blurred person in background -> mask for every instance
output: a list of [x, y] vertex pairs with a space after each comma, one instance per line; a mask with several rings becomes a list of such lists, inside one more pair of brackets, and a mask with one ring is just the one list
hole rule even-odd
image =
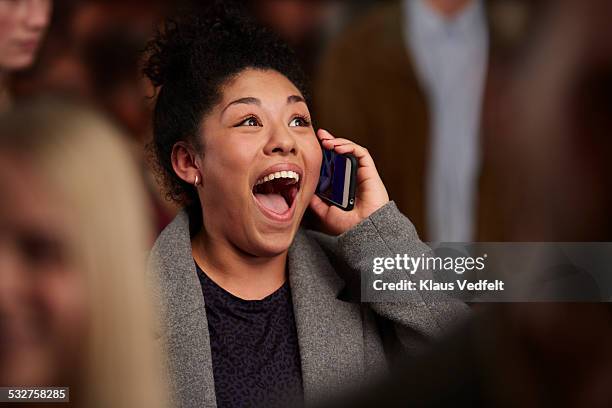
[[10, 89], [10, 77], [13, 72], [26, 69], [32, 65], [45, 34], [50, 18], [52, 6], [52, 0], [0, 0], [0, 112], [4, 111], [11, 105], [12, 97]]
[[482, 165], [496, 183], [497, 194], [494, 199], [498, 222], [507, 233], [510, 240], [578, 242], [585, 241], [612, 241], [612, 168], [609, 161], [612, 156], [612, 66], [612, 48], [610, 23], [612, 16], [612, 5], [607, 0], [564, 0], [553, 6], [554, 16], [541, 24], [539, 35], [530, 41], [524, 52], [525, 56], [507, 75], [496, 78], [495, 95], [488, 107], [484, 143], [487, 160]]
[[418, 231], [429, 241], [468, 241], [483, 237], [477, 230], [483, 209], [478, 196], [494, 195], [494, 191], [479, 191], [481, 156], [481, 111], [489, 66], [506, 53], [526, 29], [529, 14], [524, 2], [509, 0], [404, 0], [391, 2], [375, 7], [332, 43], [323, 61], [315, 88], [315, 105], [321, 125], [340, 135], [351, 138], [368, 148], [379, 164], [381, 175], [398, 207], [413, 220]]
[[163, 407], [163, 398], [160, 363], [163, 359], [154, 347], [152, 318], [144, 272], [146, 252], [151, 233], [143, 189], [123, 136], [103, 119], [88, 110], [50, 99], [32, 102], [15, 108], [0, 118], [0, 268], [0, 386], [69, 386], [71, 403], [80, 407]]
[[[506, 240], [529, 242], [612, 242], [612, 138], [612, 27], [612, 2], [605, 0], [560, 0], [546, 4], [545, 14], [514, 64], [503, 73], [497, 72], [485, 111], [483, 149], [484, 153], [483, 171], [492, 176], [485, 181], [494, 184], [497, 194], [490, 198]], [[509, 406], [612, 407], [612, 347], [612, 309], [609, 298], [606, 303], [594, 304], [516, 304], [502, 306], [489, 320], [494, 336], [481, 373], [490, 379], [487, 390], [496, 392], [499, 399], [510, 401]], [[482, 334], [479, 341], [488, 342]], [[505, 393], [504, 389], [521, 391]], [[594, 264], [602, 261], [593, 257]]]
[[71, 18], [71, 34], [75, 43], [75, 53], [85, 69], [90, 95], [89, 99], [116, 121], [139, 144], [138, 149], [150, 139], [150, 129], [153, 89], [140, 73], [140, 56], [157, 23], [167, 11], [156, 1], [109, 1], [89, 0], [83, 2], [74, 12]]
[[144, 78], [141, 72], [141, 54], [157, 23], [163, 15], [170, 12], [172, 8], [159, 1], [146, 1], [138, 0], [130, 2], [89, 0], [76, 9], [72, 18], [72, 28], [76, 51], [76, 55], [86, 74], [88, 94], [87, 98], [118, 123], [128, 135], [133, 154], [140, 167], [155, 216], [156, 231], [160, 231], [169, 223], [176, 212], [176, 208], [163, 194], [157, 181], [147, 165], [148, 151], [144, 148], [151, 139], [151, 127], [154, 90], [149, 81]]
[[53, 23], [39, 61], [34, 67], [16, 76], [13, 87], [18, 97], [25, 98], [46, 93], [58, 94], [80, 99], [104, 112], [122, 128], [134, 157], [140, 168], [155, 216], [156, 231], [161, 231], [172, 218], [176, 211], [171, 202], [165, 199], [157, 182], [147, 166], [147, 152], [144, 147], [152, 137], [150, 127], [153, 89], [140, 73], [140, 55], [158, 20], [174, 8], [159, 1], [145, 1], [141, 0], [119, 1], [85, 0], [79, 1], [57, 1]]
[[[563, 0], [549, 3], [536, 31], [513, 66], [497, 79], [495, 96], [489, 99], [484, 122], [487, 127], [486, 135], [496, 135], [483, 141], [490, 162], [485, 162], [498, 177], [500, 219], [504, 224], [510, 241], [612, 242], [612, 167], [609, 162], [612, 155], [612, 44], [612, 3], [607, 0]], [[491, 305], [463, 329], [452, 334], [428, 355], [409, 365], [391, 381], [330, 407], [408, 407], [410, 399], [416, 399], [419, 406], [432, 407], [468, 406], [473, 407], [541, 407], [604, 408], [612, 406], [612, 306], [608, 303], [513, 303]]]

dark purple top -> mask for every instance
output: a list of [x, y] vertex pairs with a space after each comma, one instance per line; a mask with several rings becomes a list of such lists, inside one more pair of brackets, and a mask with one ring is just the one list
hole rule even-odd
[[302, 375], [298, 342], [290, 288], [288, 282], [269, 296], [261, 300], [243, 300], [231, 294], [219, 286], [206, 275], [196, 263], [196, 267], [203, 291], [209, 330], [216, 398], [218, 408], [277, 406], [292, 406], [303, 401]]

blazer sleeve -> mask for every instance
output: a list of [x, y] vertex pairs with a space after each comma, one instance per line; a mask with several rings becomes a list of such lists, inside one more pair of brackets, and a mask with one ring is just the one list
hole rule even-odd
[[[430, 248], [421, 241], [412, 223], [397, 208], [394, 202], [390, 202], [375, 212], [370, 217], [337, 238], [335, 253], [341, 260], [352, 277], [358, 281], [367, 274], [372, 274], [374, 257], [394, 257], [398, 254], [406, 254], [410, 257], [418, 257], [431, 252]], [[464, 319], [469, 313], [469, 308], [464, 302], [439, 292], [427, 291], [411, 291], [404, 302], [370, 302], [366, 304], [374, 313], [392, 323], [399, 341], [404, 348], [410, 351], [417, 351], [423, 346]], [[393, 276], [394, 280], [411, 278], [406, 270], [385, 270], [385, 276]], [[416, 272], [420, 277], [428, 278], [431, 272], [421, 270]]]

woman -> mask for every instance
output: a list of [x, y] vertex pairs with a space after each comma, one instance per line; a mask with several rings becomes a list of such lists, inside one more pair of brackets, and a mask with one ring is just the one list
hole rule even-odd
[[164, 407], [158, 375], [160, 355], [150, 337], [152, 331], [144, 270], [146, 246], [150, 239], [150, 231], [137, 171], [121, 135], [105, 121], [88, 111], [53, 101], [39, 101], [26, 106], [18, 106], [0, 117], [0, 266], [0, 386], [53, 386], [70, 387], [70, 401], [77, 407]]
[[31, 66], [46, 30], [49, 22], [52, 5], [52, 0], [14, 0], [12, 1], [0, 1], [0, 112], [7, 109], [11, 103], [11, 98], [9, 90], [9, 77], [11, 72], [25, 69]]
[[[465, 306], [452, 302], [430, 303], [425, 296], [408, 305], [376, 303], [367, 305], [349, 301], [349, 286], [371, 267], [369, 255], [380, 256], [397, 253], [422, 253], [425, 249], [408, 220], [391, 204], [368, 150], [321, 130], [315, 135], [304, 91], [304, 79], [290, 50], [267, 31], [220, 10], [212, 10], [208, 16], [168, 23], [151, 43], [145, 73], [159, 89], [154, 116], [154, 151], [170, 196], [185, 208], [159, 237], [152, 252], [151, 269], [160, 282], [161, 334], [170, 358], [169, 368], [178, 407], [221, 407], [286, 405], [297, 398], [309, 403], [326, 394], [356, 383], [386, 366], [380, 326], [394, 327], [403, 346], [413, 350], [462, 312]], [[314, 195], [321, 164], [320, 142], [324, 148], [355, 155], [359, 161], [357, 204], [350, 213], [327, 205]], [[338, 237], [300, 230], [300, 222], [308, 206], [320, 217], [325, 231]], [[346, 263], [347, 268], [339, 268], [337, 261]]]

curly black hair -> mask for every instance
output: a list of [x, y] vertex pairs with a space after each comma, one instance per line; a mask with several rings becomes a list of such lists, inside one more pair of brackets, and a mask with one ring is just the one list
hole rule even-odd
[[202, 118], [221, 100], [221, 87], [242, 71], [250, 68], [277, 71], [287, 77], [302, 93], [307, 100], [305, 76], [293, 51], [272, 32], [251, 20], [238, 9], [217, 4], [195, 16], [185, 16], [168, 20], [162, 24], [154, 38], [148, 44], [145, 53], [146, 59], [143, 71], [158, 90], [153, 119], [153, 141], [150, 147], [160, 178], [167, 190], [167, 197], [181, 205], [191, 205], [199, 202], [195, 188], [178, 177], [172, 168], [171, 159], [172, 148], [179, 141], [186, 141], [198, 152], [203, 152], [197, 136]]

